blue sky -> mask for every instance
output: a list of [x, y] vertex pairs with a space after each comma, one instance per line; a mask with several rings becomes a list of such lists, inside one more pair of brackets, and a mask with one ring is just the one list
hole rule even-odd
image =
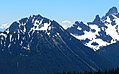
[[53, 20], [55, 20], [59, 22], [63, 21], [64, 20], [68, 20], [73, 22], [77, 20], [82, 21], [92, 21], [97, 13], [98, 14], [101, 16], [105, 15], [105, 14], [108, 10], [110, 8], [113, 6], [117, 6], [115, 7], [119, 8], [119, 1], [117, 0], [1, 0], [0, 3], [0, 24], [8, 23], [12, 23], [13, 21], [18, 20], [21, 18], [25, 17], [29, 17], [30, 15], [37, 14], [41, 14], [41, 15]]

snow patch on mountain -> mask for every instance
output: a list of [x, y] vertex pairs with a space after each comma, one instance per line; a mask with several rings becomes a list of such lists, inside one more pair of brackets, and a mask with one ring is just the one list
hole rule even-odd
[[43, 20], [43, 18], [41, 21], [37, 20], [34, 21], [36, 22], [32, 25], [35, 25], [30, 29], [33, 30], [38, 30], [41, 31], [39, 30], [43, 31], [47, 31], [48, 27], [50, 26], [51, 22], [49, 23], [43, 23], [42, 25]]
[[[107, 22], [109, 22], [109, 24], [105, 24], [107, 27], [107, 29], [105, 30], [107, 34], [111, 36], [115, 42], [116, 39], [117, 40], [119, 40], [119, 33], [117, 32], [119, 29], [119, 23], [115, 24], [117, 25], [112, 25], [109, 19], [109, 18], [108, 16]], [[115, 15], [116, 18], [114, 19], [116, 23], [117, 22], [119, 21], [119, 17], [118, 19]], [[113, 16], [114, 16], [114, 15], [113, 14]]]
[[75, 24], [67, 29], [68, 32], [70, 32], [70, 34], [78, 39], [84, 43], [84, 45], [85, 45], [93, 49], [95, 50], [93, 51], [95, 51], [101, 48], [102, 47], [115, 43], [118, 41], [119, 41], [119, 13], [116, 12], [118, 12], [117, 9], [118, 8], [112, 7], [104, 17], [100, 18], [99, 15], [96, 16], [93, 22], [84, 23], [82, 22], [75, 22]]

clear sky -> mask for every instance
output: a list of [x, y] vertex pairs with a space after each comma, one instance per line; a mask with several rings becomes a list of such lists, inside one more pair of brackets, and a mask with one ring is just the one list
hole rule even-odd
[[64, 20], [68, 20], [73, 22], [78, 20], [81, 21], [92, 21], [97, 13], [98, 14], [101, 16], [105, 15], [105, 14], [108, 10], [110, 8], [113, 6], [116, 6], [119, 10], [119, 0], [1, 0], [0, 3], [0, 24], [8, 23], [12, 23], [13, 21], [18, 20], [21, 18], [35, 14], [41, 14], [41, 15], [50, 19], [55, 20], [59, 22], [63, 21]]

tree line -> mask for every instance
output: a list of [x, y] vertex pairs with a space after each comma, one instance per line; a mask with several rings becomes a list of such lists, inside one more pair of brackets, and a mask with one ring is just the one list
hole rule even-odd
[[119, 68], [115, 68], [111, 70], [107, 70], [103, 71], [99, 70], [97, 72], [91, 71], [80, 72], [76, 72], [74, 71], [72, 72], [68, 71], [70, 72], [65, 72], [65, 71], [61, 73], [54, 73], [57, 74], [119, 74]]

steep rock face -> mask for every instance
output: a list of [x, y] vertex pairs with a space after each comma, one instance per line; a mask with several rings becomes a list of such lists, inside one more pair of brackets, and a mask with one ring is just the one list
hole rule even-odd
[[[95, 71], [99, 69], [101, 69], [102, 70], [111, 68], [112, 66], [106, 59], [101, 56], [97, 54], [91, 49], [83, 45], [82, 42], [81, 42], [73, 37], [59, 25], [56, 21], [52, 21], [46, 18], [39, 15], [33, 15], [28, 18], [24, 18], [18, 21], [13, 22], [10, 27], [5, 30], [5, 31], [0, 33], [0, 67], [1, 65], [0, 70], [2, 74], [8, 73], [11, 74], [49, 74], [66, 71], [90, 71], [88, 70]], [[88, 31], [89, 27], [88, 26], [86, 31]]]
[[118, 11], [116, 7], [112, 7], [106, 14], [106, 15], [101, 18], [100, 19], [99, 15], [96, 16], [93, 22], [89, 22], [84, 24], [83, 22], [78, 22], [77, 20], [73, 26], [68, 28], [67, 30], [71, 35], [75, 37], [81, 41], [82, 41], [83, 44], [91, 48], [95, 51], [101, 48], [102, 47], [107, 46], [111, 44], [116, 43], [118, 40], [119, 42], [119, 15]]
[[108, 46], [104, 47], [97, 51], [95, 52], [103, 56], [104, 57], [105, 57], [118, 67], [119, 65], [119, 42], [112, 44]]

